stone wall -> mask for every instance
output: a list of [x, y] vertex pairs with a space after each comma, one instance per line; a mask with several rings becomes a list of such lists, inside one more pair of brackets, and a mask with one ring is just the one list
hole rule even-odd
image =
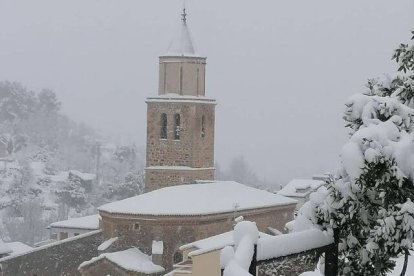
[[159, 189], [170, 186], [177, 185], [194, 183], [195, 180], [213, 180], [214, 178], [215, 168], [207, 169], [178, 170], [159, 169], [155, 169], [147, 168], [145, 171], [145, 178], [148, 185], [146, 189], [147, 192]]
[[18, 276], [22, 275], [39, 276], [79, 275], [77, 268], [82, 262], [90, 259], [98, 255], [97, 247], [103, 242], [101, 229], [88, 233], [37, 248], [27, 253], [17, 256], [6, 257], [0, 261], [1, 271], [0, 276]]
[[151, 246], [153, 240], [163, 241], [164, 247], [163, 261], [162, 266], [168, 271], [172, 269], [174, 255], [178, 250], [181, 245], [232, 230], [235, 216], [243, 215], [246, 220], [255, 221], [260, 231], [266, 232], [268, 226], [281, 230], [283, 230], [285, 224], [293, 219], [293, 211], [296, 205], [292, 205], [249, 210], [245, 211], [238, 211], [237, 214], [231, 213], [225, 213], [212, 215], [198, 216], [144, 216], [114, 215], [103, 212], [101, 212], [104, 239], [108, 239], [112, 237], [120, 237], [117, 242], [118, 250], [122, 250], [131, 246], [135, 246], [139, 248], [147, 254], [151, 254]]

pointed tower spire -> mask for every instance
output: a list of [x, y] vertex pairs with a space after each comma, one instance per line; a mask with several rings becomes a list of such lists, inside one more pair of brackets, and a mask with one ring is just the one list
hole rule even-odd
[[174, 56], [195, 56], [196, 54], [195, 48], [191, 36], [189, 29], [187, 25], [187, 14], [186, 9], [184, 3], [183, 9], [181, 15], [181, 19], [182, 23], [178, 32], [171, 42], [169, 46], [167, 51], [167, 55]]

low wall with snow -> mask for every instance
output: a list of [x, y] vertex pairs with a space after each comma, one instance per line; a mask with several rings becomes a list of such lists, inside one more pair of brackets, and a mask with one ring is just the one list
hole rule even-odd
[[101, 230], [95, 231], [70, 238], [37, 248], [21, 255], [3, 258], [0, 262], [0, 276], [4, 276], [35, 275], [39, 276], [74, 275], [79, 275], [77, 268], [82, 262], [98, 255], [97, 247], [103, 242]]
[[[310, 229], [300, 232], [296, 232], [278, 236], [259, 239], [257, 247], [257, 256], [259, 272], [259, 276], [276, 275], [295, 276], [307, 271], [311, 271], [315, 270], [319, 258], [324, 252], [332, 263], [332, 257], [335, 252], [334, 238], [317, 229]], [[325, 271], [332, 271], [332, 265]], [[332, 275], [328, 273], [325, 275]]]

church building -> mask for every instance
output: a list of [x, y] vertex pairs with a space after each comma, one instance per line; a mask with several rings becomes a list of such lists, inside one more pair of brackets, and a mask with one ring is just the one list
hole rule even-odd
[[[235, 218], [241, 216], [256, 223], [260, 231], [267, 232], [270, 227], [283, 231], [285, 224], [293, 219], [293, 214], [296, 204], [295, 200], [230, 181], [214, 181], [214, 133], [216, 100], [206, 98], [206, 58], [197, 54], [188, 29], [186, 13], [184, 8], [178, 34], [173, 40], [166, 54], [159, 57], [159, 87], [157, 96], [147, 98], [147, 150], [145, 174], [146, 193], [140, 195], [104, 205], [98, 208], [101, 219], [101, 228], [105, 246], [101, 246], [102, 254], [82, 264], [79, 269], [82, 275], [93, 275], [110, 271], [117, 271], [118, 275], [159, 275], [172, 270], [174, 265], [183, 260], [179, 246], [232, 230]], [[133, 262], [134, 269], [127, 270], [129, 265], [121, 262], [137, 258], [146, 264], [140, 266], [138, 261]], [[139, 267], [148, 267], [154, 268], [154, 274], [139, 271]]]

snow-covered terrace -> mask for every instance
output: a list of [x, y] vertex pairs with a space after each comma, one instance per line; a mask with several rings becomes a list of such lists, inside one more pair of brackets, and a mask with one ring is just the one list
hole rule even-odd
[[321, 180], [303, 179], [293, 179], [287, 184], [279, 191], [276, 193], [283, 196], [294, 197], [305, 197], [311, 192], [315, 191], [320, 187], [325, 184], [325, 182]]
[[193, 184], [176, 186], [164, 188], [140, 195], [119, 201], [103, 205], [98, 208], [99, 211], [114, 214], [145, 215], [182, 216], [191, 216], [216, 214], [255, 209], [274, 207], [279, 207], [295, 205], [297, 201], [292, 199], [247, 186], [231, 181], [219, 181], [203, 184]]

